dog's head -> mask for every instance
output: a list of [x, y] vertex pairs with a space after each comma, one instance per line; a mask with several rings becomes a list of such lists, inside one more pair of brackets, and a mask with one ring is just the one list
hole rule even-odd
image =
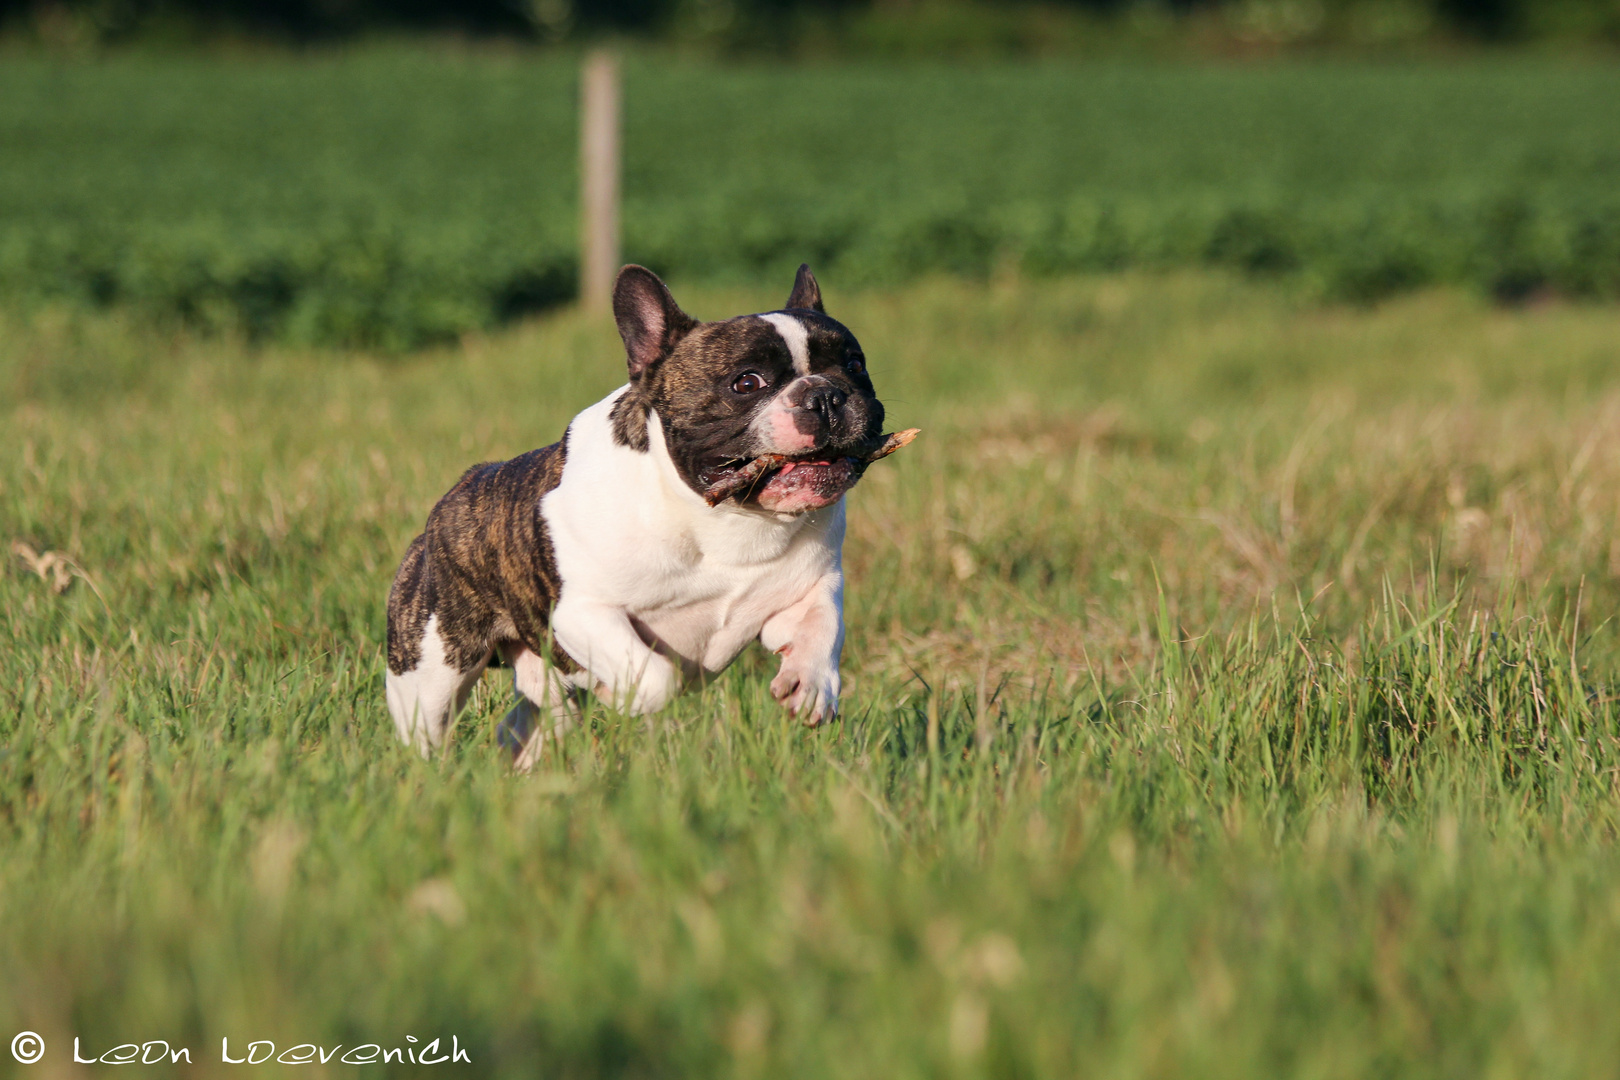
[[647, 450], [649, 416], [655, 414], [671, 459], [684, 482], [703, 495], [766, 454], [791, 459], [761, 474], [737, 500], [777, 513], [798, 513], [833, 504], [858, 479], [857, 459], [880, 438], [885, 411], [875, 395], [863, 353], [852, 332], [825, 314], [819, 288], [807, 265], [801, 266], [784, 310], [708, 323], [697, 322], [680, 309], [662, 280], [642, 266], [627, 266], [619, 273], [614, 292], [614, 314], [627, 351], [630, 386], [613, 411], [615, 438], [632, 448]]

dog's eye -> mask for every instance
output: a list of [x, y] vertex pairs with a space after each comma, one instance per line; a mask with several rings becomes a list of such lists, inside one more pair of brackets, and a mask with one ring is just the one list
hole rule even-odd
[[768, 386], [765, 378], [757, 372], [747, 372], [737, 378], [732, 386], [733, 391], [739, 394], [754, 394]]
[[863, 357], [857, 355], [849, 359], [846, 363], [846, 369], [852, 374], [858, 375], [864, 372], [866, 366]]

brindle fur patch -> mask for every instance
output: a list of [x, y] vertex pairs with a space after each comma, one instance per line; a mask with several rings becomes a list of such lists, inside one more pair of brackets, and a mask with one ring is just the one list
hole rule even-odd
[[[499, 646], [518, 643], [542, 656], [549, 641], [549, 616], [561, 590], [551, 542], [539, 500], [559, 484], [566, 456], [565, 440], [502, 462], [480, 464], [468, 470], [430, 512], [423, 533], [411, 542], [393, 583], [388, 600], [388, 667], [395, 675], [416, 669], [425, 626], [434, 614], [451, 665], [465, 673], [484, 663]], [[579, 670], [573, 660], [553, 645], [552, 662], [565, 673]]]

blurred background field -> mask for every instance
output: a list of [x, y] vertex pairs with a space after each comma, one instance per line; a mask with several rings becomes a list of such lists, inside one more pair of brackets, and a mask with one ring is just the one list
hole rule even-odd
[[[1275, 62], [1257, 68], [1076, 61], [972, 64], [841, 62], [789, 69], [754, 61], [724, 68], [656, 53], [631, 60], [626, 79], [625, 257], [686, 280], [741, 283], [809, 262], [848, 285], [898, 284], [925, 273], [1050, 275], [1130, 267], [1219, 266], [1291, 280], [1316, 296], [1364, 301], [1430, 283], [1460, 284], [1510, 302], [1544, 293], [1614, 300], [1620, 290], [1620, 81], [1613, 63], [1490, 58], [1431, 63]], [[575, 61], [567, 55], [459, 54], [385, 47], [327, 56], [125, 57], [96, 64], [13, 58], [0, 67], [0, 126], [8, 156], [0, 181], [0, 288], [13, 300], [125, 306], [154, 316], [300, 344], [407, 348], [498, 324], [572, 299], [576, 274]]]
[[[0, 1032], [44, 1035], [43, 1075], [77, 1075], [67, 1053], [159, 1038], [192, 1049], [191, 1076], [219, 1073], [219, 1040], [389, 1046], [456, 1035], [476, 1075], [586, 1077], [1608, 1077], [1620, 1045], [1620, 690], [1620, 92], [1613, 4], [1450, 0], [1016, 5], [893, 3], [180, 4], [0, 4], [0, 689]], [[595, 708], [531, 776], [512, 776], [492, 739], [510, 687], [486, 676], [445, 758], [425, 763], [396, 744], [381, 699], [383, 596], [402, 548], [463, 467], [543, 445], [624, 377], [614, 328], [576, 303], [577, 49], [611, 38], [625, 55], [625, 255], [666, 272], [687, 309], [705, 319], [778, 306], [801, 260], [863, 343], [893, 423], [926, 432], [851, 494], [844, 717], [812, 733], [779, 715], [759, 650], [653, 719]]]

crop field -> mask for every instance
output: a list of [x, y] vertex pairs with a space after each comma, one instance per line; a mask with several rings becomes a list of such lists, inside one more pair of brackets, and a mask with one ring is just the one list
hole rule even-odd
[[[789, 273], [804, 258], [847, 283], [893, 287], [929, 273], [1057, 275], [1110, 269], [1215, 266], [1297, 280], [1307, 294], [1360, 301], [1436, 282], [1502, 298], [1620, 295], [1620, 72], [1611, 65], [1496, 58], [1450, 63], [1163, 67], [1124, 64], [701, 66], [652, 53], [626, 61], [625, 255], [667, 274], [724, 287]], [[66, 299], [299, 345], [342, 344], [398, 350], [496, 325], [570, 299], [575, 281], [576, 61], [564, 53], [430, 52], [394, 48], [299, 57], [256, 53], [187, 60], [130, 55], [90, 64], [9, 55], [0, 67], [0, 291], [11, 305]]]
[[[454, 1037], [476, 1075], [527, 1077], [1577, 1077], [1610, 1075], [1620, 1047], [1620, 699], [1620, 310], [1553, 301], [1506, 310], [1465, 289], [1428, 288], [1369, 307], [1323, 304], [1228, 271], [1198, 270], [850, 288], [823, 274], [830, 309], [860, 334], [894, 423], [926, 434], [867, 475], [851, 498], [845, 715], [821, 731], [795, 726], [768, 699], [770, 658], [757, 651], [659, 716], [631, 719], [599, 707], [529, 777], [511, 774], [492, 739], [510, 687], [486, 675], [446, 757], [425, 762], [396, 745], [382, 700], [383, 599], [395, 562], [432, 503], [467, 464], [540, 446], [623, 377], [613, 329], [569, 309], [405, 358], [268, 346], [54, 304], [0, 322], [0, 638], [0, 1032], [37, 1031], [48, 1049], [39, 1075], [70, 1075], [73, 1038], [86, 1056], [158, 1040], [191, 1051], [190, 1076], [230, 1072], [248, 1045], [413, 1048]], [[675, 283], [686, 307], [703, 318], [776, 306], [787, 280], [745, 286]]]

